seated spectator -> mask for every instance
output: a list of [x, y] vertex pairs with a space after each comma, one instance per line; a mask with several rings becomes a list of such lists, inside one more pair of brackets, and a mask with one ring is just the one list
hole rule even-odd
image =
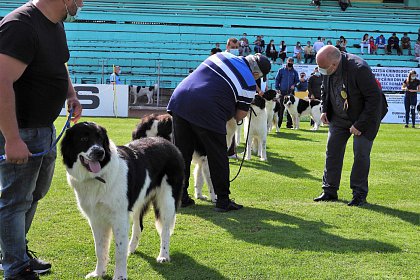
[[261, 39], [261, 44], [260, 44], [262, 51], [263, 53], [265, 49], [265, 43], [264, 36], [262, 35], [260, 35]]
[[262, 52], [261, 41], [261, 36], [258, 35], [256, 38], [256, 40], [254, 42], [254, 52], [257, 53], [262, 53], [263, 51]]
[[387, 54], [390, 55], [391, 53], [391, 49], [395, 49], [397, 50], [397, 54], [400, 55], [402, 54], [402, 52], [399, 45], [399, 39], [396, 35], [396, 33], [393, 33], [391, 37], [388, 39], [387, 50]]
[[420, 66], [420, 39], [418, 40], [417, 41], [414, 48], [415, 56]]
[[226, 45], [226, 52], [228, 52], [236, 56], [239, 56], [239, 42], [237, 38], [233, 37], [232, 37], [228, 39]]
[[321, 37], [318, 37], [318, 39], [313, 45], [313, 47], [315, 54], [324, 46], [323, 40], [322, 42]]
[[215, 47], [211, 49], [210, 54], [211, 55], [213, 55], [219, 52], [223, 52], [222, 51], [220, 48], [220, 44], [218, 43], [216, 43]]
[[338, 3], [342, 11], [345, 11], [349, 6], [353, 6], [351, 4], [351, 1], [349, 0], [338, 0]]
[[332, 45], [332, 41], [330, 40], [328, 40], [326, 44], [328, 45]]
[[408, 49], [408, 55], [412, 55], [411, 49], [412, 50], [411, 46], [411, 42], [409, 37], [408, 36], [407, 32], [405, 32], [404, 31], [403, 36], [401, 39], [401, 49]]
[[371, 37], [370, 35], [369, 39], [370, 49], [370, 54], [375, 54], [376, 56], [377, 52], [377, 48], [375, 44], [375, 40], [372, 35]]
[[341, 51], [340, 40], [336, 40], [336, 44], [335, 47], [339, 50]]
[[316, 7], [319, 11], [321, 4], [321, 0], [312, 0], [310, 4], [316, 6]]
[[346, 48], [347, 44], [347, 41], [344, 36], [340, 36], [340, 51], [345, 52], [347, 52]]
[[368, 34], [364, 34], [364, 35], [361, 42], [360, 47], [361, 45], [361, 54], [364, 54], [364, 52], [363, 48], [366, 47], [367, 47], [368, 51], [368, 54], [370, 54], [370, 49], [369, 36]]
[[310, 59], [309, 63], [312, 64], [315, 57], [315, 52], [312, 46], [310, 41], [308, 41], [306, 46], [304, 47], [304, 51], [305, 65]]
[[251, 51], [250, 47], [249, 46], [249, 42], [247, 38], [247, 33], [243, 33], [242, 39], [241, 37], [240, 40], [240, 45], [239, 52], [240, 50], [240, 55], [245, 56], [249, 55]]
[[274, 40], [270, 40], [270, 41], [266, 48], [266, 56], [270, 58], [273, 64], [274, 63], [275, 63], [278, 56], [278, 53], [275, 47]]
[[301, 46], [300, 42], [297, 42], [295, 47], [294, 48], [294, 53], [293, 57], [296, 58], [297, 62], [297, 63], [301, 63], [301, 57], [303, 50]]
[[297, 83], [295, 87], [296, 91], [306, 91], [308, 88], [308, 82], [306, 78], [306, 74], [303, 72], [301, 72], [300, 75], [299, 81]]
[[279, 52], [279, 58], [281, 59], [281, 63], [284, 63], [285, 60], [287, 55], [287, 47], [285, 41], [281, 41]]
[[375, 41], [375, 45], [377, 49], [385, 49], [385, 44], [386, 42], [383, 34], [381, 34], [381, 35], [377, 37]]

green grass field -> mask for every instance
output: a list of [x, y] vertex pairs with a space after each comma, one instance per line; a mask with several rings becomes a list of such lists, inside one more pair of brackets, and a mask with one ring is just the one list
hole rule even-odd
[[[351, 198], [349, 179], [352, 162], [352, 138], [349, 142], [342, 177], [342, 186], [339, 192], [340, 201], [335, 203], [316, 203], [311, 200], [320, 194], [327, 134], [327, 127], [323, 127], [317, 132], [309, 131], [309, 122], [304, 122], [300, 131], [282, 129], [281, 133], [270, 132], [267, 147], [268, 162], [262, 162], [256, 157], [245, 163], [239, 178], [231, 184], [232, 198], [246, 206], [243, 210], [225, 213], [215, 213], [210, 202], [198, 201], [196, 206], [179, 211], [174, 235], [171, 239], [171, 263], [159, 264], [154, 261], [159, 252], [159, 238], [154, 226], [153, 213], [148, 213], [145, 222], [145, 229], [137, 252], [128, 258], [128, 274], [130, 279], [400, 279], [420, 279], [420, 129], [404, 129], [402, 125], [383, 125], [373, 147], [371, 158], [369, 205], [358, 208], [345, 205]], [[73, 192], [67, 184], [65, 171], [59, 154], [52, 188], [46, 197], [40, 202], [33, 226], [29, 234], [30, 246], [41, 258], [53, 262], [52, 272], [40, 278], [44, 279], [81, 279], [95, 268], [95, 256], [93, 239], [88, 223], [78, 210]], [[129, 141], [137, 119], [85, 118], [83, 120], [92, 120], [106, 127], [115, 144], [124, 144]], [[112, 279], [114, 267], [114, 248], [111, 244], [111, 258], [107, 279]], [[235, 175], [240, 163], [231, 159], [231, 177]], [[60, 118], [56, 124], [59, 131], [65, 119]]]

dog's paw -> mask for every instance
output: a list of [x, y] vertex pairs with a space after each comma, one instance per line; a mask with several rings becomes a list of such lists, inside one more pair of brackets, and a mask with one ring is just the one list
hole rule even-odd
[[159, 263], [171, 262], [170, 261], [169, 255], [168, 257], [161, 256], [158, 256], [156, 260], [157, 260], [158, 264]]
[[267, 158], [262, 158], [264, 157], [260, 158], [260, 161], [267, 161]]
[[85, 276], [85, 279], [94, 278], [100, 278], [104, 277], [106, 272], [105, 271], [97, 273], [99, 272], [96, 271], [94, 271], [90, 273]]
[[208, 197], [204, 195], [196, 195], [195, 198], [198, 199], [205, 201], [209, 200], [208, 199]]
[[124, 277], [124, 275], [116, 276], [114, 274], [113, 280], [126, 280], [129, 278], [125, 275]]

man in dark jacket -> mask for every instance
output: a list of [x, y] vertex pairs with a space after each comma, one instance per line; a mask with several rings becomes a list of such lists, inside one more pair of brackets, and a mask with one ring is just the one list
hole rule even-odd
[[373, 74], [367, 63], [358, 56], [341, 52], [333, 46], [324, 46], [317, 55], [316, 59], [320, 71], [324, 76], [321, 90], [322, 108], [321, 120], [329, 126], [326, 155], [326, 160], [323, 179], [323, 193], [313, 201], [334, 201], [338, 199], [337, 192], [339, 188], [345, 150], [348, 139], [353, 134], [354, 163], [352, 169], [350, 179], [350, 186], [353, 191], [353, 198], [347, 205], [352, 206], [360, 206], [365, 203], [368, 192], [368, 177], [370, 165], [370, 154], [373, 142], [378, 132], [381, 120], [387, 110], [386, 101], [376, 82]]
[[[294, 90], [296, 85], [299, 81], [299, 77], [297, 71], [293, 67], [294, 61], [295, 60], [291, 57], [287, 59], [287, 65], [279, 70], [275, 79], [275, 88], [280, 94], [280, 109], [278, 113], [279, 115], [279, 127], [281, 126], [283, 118], [285, 107], [283, 103], [283, 100], [285, 96], [290, 94], [294, 94]], [[293, 128], [292, 120], [288, 112], [286, 112], [287, 120], [287, 128]]]
[[399, 45], [399, 39], [396, 35], [396, 33], [393, 33], [391, 37], [388, 40], [387, 50], [387, 54], [391, 54], [391, 49], [396, 49], [398, 55], [401, 55], [402, 53], [401, 49]]

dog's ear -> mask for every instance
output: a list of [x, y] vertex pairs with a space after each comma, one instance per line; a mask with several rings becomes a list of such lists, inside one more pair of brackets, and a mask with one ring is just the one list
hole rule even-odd
[[264, 94], [264, 99], [269, 100], [267, 101], [273, 100], [276, 96], [276, 91], [274, 90], [267, 90]]
[[73, 164], [76, 160], [76, 156], [74, 152], [72, 152], [73, 145], [74, 129], [70, 128], [71, 129], [67, 129], [62, 140], [60, 144], [61, 152], [63, 158], [63, 162], [67, 167], [72, 168]]

